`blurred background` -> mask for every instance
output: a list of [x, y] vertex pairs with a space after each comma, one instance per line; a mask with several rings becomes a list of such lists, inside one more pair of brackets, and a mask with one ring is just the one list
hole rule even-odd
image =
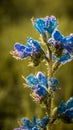
[[[22, 79], [22, 75], [26, 76], [31, 73], [35, 73], [39, 70], [45, 72], [47, 71], [45, 65], [41, 64], [37, 67], [28, 67], [28, 59], [26, 60], [20, 61], [22, 62], [14, 60], [12, 57], [9, 53], [13, 48], [14, 43], [17, 42], [21, 43], [26, 44], [26, 39], [27, 37], [31, 37], [38, 40], [39, 34], [33, 27], [30, 19], [33, 15], [35, 18], [40, 17], [44, 17], [47, 15], [55, 15], [59, 24], [59, 28], [63, 35], [68, 35], [73, 32], [73, 0], [0, 0], [0, 58], [1, 62], [0, 67], [0, 130], [14, 130], [12, 129], [18, 127], [17, 122], [19, 120], [23, 117], [29, 117], [31, 120], [34, 115], [38, 117], [42, 117], [44, 113], [42, 109], [42, 112], [41, 109], [39, 105], [33, 102], [31, 97], [29, 96], [30, 90], [26, 89], [24, 89], [23, 84], [24, 80]], [[56, 74], [56, 76], [61, 83], [61, 90], [58, 90], [58, 91], [55, 97], [55, 105], [59, 105], [61, 99], [64, 99], [64, 101], [69, 100], [67, 99], [71, 97], [69, 96], [73, 96], [73, 61], [69, 63], [68, 63], [59, 70]], [[61, 122], [60, 123], [56, 128], [56, 130], [73, 130], [73, 125], [68, 125]]]

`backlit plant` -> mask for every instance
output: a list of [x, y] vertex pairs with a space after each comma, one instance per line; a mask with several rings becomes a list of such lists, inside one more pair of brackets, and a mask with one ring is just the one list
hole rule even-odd
[[[28, 86], [26, 87], [31, 88], [31, 95], [34, 100], [35, 101], [39, 103], [40, 106], [42, 103], [45, 108], [46, 112], [43, 118], [42, 119], [34, 117], [32, 122], [29, 118], [26, 118], [26, 117], [21, 120], [21, 124], [20, 128], [16, 128], [13, 130], [52, 130], [53, 128], [53, 124], [54, 124], [56, 120], [61, 120], [65, 123], [73, 123], [73, 97], [70, 97], [70, 98], [65, 104], [64, 101], [61, 101], [60, 105], [52, 109], [53, 99], [54, 94], [59, 87], [60, 83], [54, 76], [55, 73], [60, 67], [73, 59], [73, 34], [68, 35], [70, 36], [65, 36], [61, 34], [61, 33], [58, 29], [58, 23], [55, 17], [53, 16], [47, 16], [44, 18], [38, 18], [36, 19], [32, 18], [31, 20], [34, 27], [38, 32], [40, 35], [41, 39], [42, 40], [38, 42], [38, 41], [33, 39], [29, 37], [28, 36], [26, 45], [23, 45], [19, 43], [15, 43], [14, 48], [14, 50], [10, 52], [14, 58], [24, 60], [28, 57], [30, 58], [32, 63], [33, 63], [33, 66], [38, 66], [41, 62], [45, 61], [47, 64], [47, 71], [48, 69], [47, 75], [46, 75], [40, 71], [35, 74], [30, 74], [26, 77], [27, 78], [23, 77], [26, 83], [25, 86]], [[47, 48], [45, 52], [41, 45], [41, 42], [45, 43], [46, 48]]]

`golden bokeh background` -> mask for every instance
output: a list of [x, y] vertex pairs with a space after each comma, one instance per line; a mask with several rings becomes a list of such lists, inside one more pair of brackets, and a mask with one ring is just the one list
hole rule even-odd
[[[39, 34], [33, 27], [30, 19], [33, 15], [35, 18], [40, 17], [44, 17], [48, 15], [55, 15], [59, 24], [59, 28], [63, 35], [68, 35], [73, 32], [73, 0], [0, 0], [0, 130], [13, 130], [13, 128], [18, 127], [17, 125], [17, 121], [21, 119], [23, 117], [28, 117], [32, 119], [34, 115], [41, 118], [44, 114], [39, 105], [32, 101], [32, 98], [28, 95], [30, 94], [30, 90], [26, 89], [24, 89], [23, 84], [24, 80], [22, 79], [22, 75], [26, 76], [30, 74], [31, 73], [35, 73], [40, 70], [46, 73], [47, 71], [45, 66], [46, 65], [41, 63], [38, 67], [29, 67], [28, 64], [29, 60], [28, 59], [21, 61], [17, 61], [14, 59], [12, 57], [9, 53], [13, 48], [14, 43], [17, 42], [21, 43], [26, 44], [26, 39], [27, 37], [31, 37], [38, 40]], [[61, 83], [60, 85], [62, 90], [58, 90], [57, 94], [55, 94], [55, 104], [58, 105], [62, 99], [65, 101], [69, 99], [71, 95], [72, 97], [73, 95], [73, 61], [69, 62], [71, 63], [68, 63], [59, 70], [56, 74], [56, 76]], [[57, 127], [56, 125], [56, 130], [73, 130], [73, 124], [65, 124], [59, 121]]]

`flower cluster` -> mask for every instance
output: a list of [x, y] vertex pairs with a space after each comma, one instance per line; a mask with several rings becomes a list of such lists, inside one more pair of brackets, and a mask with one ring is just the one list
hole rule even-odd
[[58, 108], [58, 113], [61, 118], [64, 122], [71, 123], [73, 118], [73, 97], [72, 97], [65, 103], [64, 104], [63, 100]]
[[30, 74], [30, 75], [26, 77], [26, 82], [29, 87], [31, 87], [32, 91], [35, 93], [37, 98], [40, 99], [46, 95], [49, 91], [49, 87], [52, 91], [54, 91], [58, 88], [57, 87], [59, 84], [58, 80], [55, 78], [47, 78], [42, 72], [38, 72], [36, 75]]
[[44, 130], [44, 127], [45, 129], [50, 120], [48, 116], [46, 116], [41, 119], [36, 119], [36, 117], [34, 117], [33, 122], [28, 119], [29, 118], [23, 118], [21, 121], [22, 125], [21, 128], [16, 128], [13, 130], [40, 130], [40, 129]]
[[19, 59], [24, 59], [28, 57], [30, 57], [32, 62], [33, 62], [34, 67], [35, 66], [39, 65], [40, 62], [45, 58], [45, 54], [43, 50], [38, 42], [39, 41], [34, 40], [31, 38], [27, 38], [27, 44], [25, 45], [23, 45], [19, 43], [15, 43], [14, 47], [14, 51], [9, 52], [13, 55], [14, 58], [18, 60]]
[[33, 25], [37, 31], [41, 34], [43, 34], [47, 32], [50, 36], [51, 35], [56, 27], [58, 26], [58, 24], [55, 17], [53, 16], [49, 17], [49, 16], [44, 17], [46, 18], [42, 18], [32, 19], [32, 21]]
[[27, 57], [30, 56], [34, 55], [40, 52], [42, 49], [40, 45], [37, 41], [32, 39], [33, 38], [27, 38], [27, 42], [26, 46], [19, 43], [15, 43], [14, 47], [14, 51], [12, 53], [15, 58], [17, 58], [22, 59]]
[[[47, 16], [44, 18], [38, 18], [36, 19], [32, 18], [32, 22], [35, 29], [44, 37], [45, 35], [49, 35], [50, 36], [46, 36], [46, 40], [43, 41], [46, 41], [48, 44], [48, 46], [53, 47], [52, 54], [56, 56], [57, 62], [60, 62], [58, 63], [64, 64], [72, 60], [73, 58], [73, 34], [71, 34], [68, 36], [63, 36], [59, 30], [58, 29], [57, 30], [58, 24], [55, 17], [53, 16]], [[41, 46], [38, 42], [39, 41], [34, 40], [31, 38], [27, 38], [27, 44], [25, 45], [23, 45], [19, 43], [15, 43], [14, 47], [14, 51], [11, 52], [12, 55], [17, 59], [23, 59], [30, 56], [32, 61], [35, 66], [39, 65], [39, 64], [43, 59], [47, 59], [45, 58], [50, 56], [49, 55], [48, 53], [46, 57], [46, 54], [43, 50]]]
[[[58, 62], [62, 62], [60, 63], [64, 64], [72, 60], [73, 58], [72, 53], [73, 55], [73, 34], [71, 34], [68, 36], [63, 36], [60, 32], [60, 31], [56, 29], [53, 33], [52, 36], [53, 37], [49, 39], [48, 42], [50, 42], [52, 45], [57, 51], [58, 52], [61, 54], [59, 58], [58, 57]], [[63, 53], [60, 53], [61, 52]]]

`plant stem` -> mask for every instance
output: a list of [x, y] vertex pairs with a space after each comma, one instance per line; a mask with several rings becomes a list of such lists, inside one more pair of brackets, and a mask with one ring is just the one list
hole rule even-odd
[[52, 74], [52, 52], [49, 47], [48, 43], [46, 43], [48, 50], [49, 57], [48, 64], [48, 75], [50, 79], [53, 75]]
[[[48, 68], [48, 77], [51, 78], [53, 77], [52, 66], [52, 51], [50, 49], [48, 43], [47, 46], [49, 55]], [[52, 97], [52, 95], [53, 97], [52, 92], [50, 92], [50, 95], [47, 100], [49, 100], [48, 104], [49, 105], [45, 108], [50, 111], [48, 112], [47, 112], [49, 117], [51, 117], [52, 107], [53, 102]], [[49, 123], [47, 130], [53, 130], [53, 124], [51, 123]], [[47, 108], [48, 107], [50, 108]]]
[[[43, 38], [43, 40], [46, 44], [48, 50], [49, 60], [47, 57], [46, 60], [48, 64], [48, 77], [51, 78], [53, 77], [53, 72], [52, 69], [53, 71], [52, 66], [53, 68], [52, 61], [52, 52], [50, 48], [50, 44], [46, 42], [48, 41], [46, 40], [47, 38], [45, 34], [42, 38]], [[53, 103], [52, 96], [53, 96], [51, 91], [51, 89], [49, 94], [47, 94], [47, 97], [45, 102], [44, 102], [46, 106], [46, 111], [49, 117], [51, 118], [52, 107]], [[50, 121], [47, 128], [47, 130], [53, 130], [53, 125]]]

